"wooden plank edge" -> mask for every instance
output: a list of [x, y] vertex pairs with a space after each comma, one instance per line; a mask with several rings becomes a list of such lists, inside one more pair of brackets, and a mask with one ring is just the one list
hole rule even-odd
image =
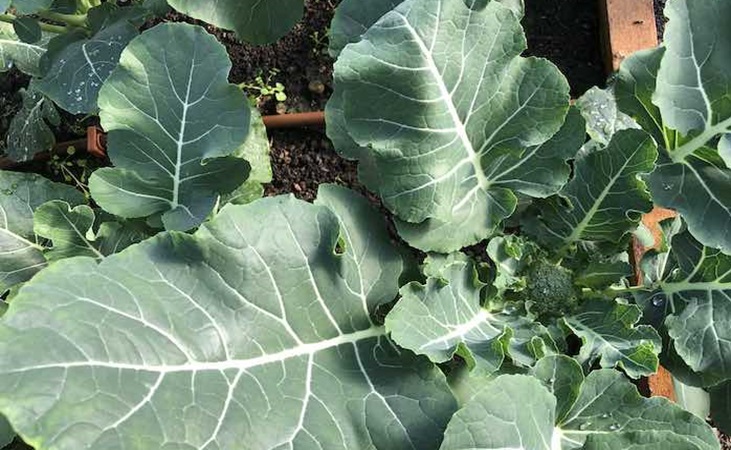
[[600, 15], [605, 64], [608, 72], [616, 71], [624, 58], [639, 50], [655, 47], [658, 43], [653, 0], [600, 0]]
[[[658, 42], [653, 0], [599, 0], [602, 45], [606, 69], [609, 74], [618, 70], [622, 61], [628, 56], [637, 51], [657, 46]], [[661, 230], [659, 224], [663, 220], [676, 215], [673, 211], [656, 207], [642, 218], [643, 224], [652, 232], [655, 246], [646, 248], [635, 239], [632, 245], [632, 253], [635, 271], [635, 278], [638, 283], [643, 279], [639, 264], [644, 253], [652, 248], [658, 248], [662, 242]], [[647, 378], [647, 387], [651, 396], [661, 396], [676, 401], [672, 376], [664, 367], [660, 366], [657, 373]]]

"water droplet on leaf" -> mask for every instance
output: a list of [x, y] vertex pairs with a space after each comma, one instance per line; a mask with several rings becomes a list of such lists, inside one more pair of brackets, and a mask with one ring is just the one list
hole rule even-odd
[[665, 296], [662, 294], [655, 294], [657, 295], [653, 296], [651, 302], [653, 306], [657, 307], [661, 307], [665, 305], [665, 300], [666, 302]]

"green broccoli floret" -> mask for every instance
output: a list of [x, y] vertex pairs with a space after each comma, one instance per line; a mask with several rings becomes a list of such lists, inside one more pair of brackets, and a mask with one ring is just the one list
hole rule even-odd
[[572, 313], [577, 309], [579, 301], [579, 293], [573, 282], [573, 274], [571, 270], [542, 260], [538, 260], [529, 266], [525, 272], [526, 288], [519, 294], [526, 303], [527, 309], [541, 320], [549, 320], [564, 316]]

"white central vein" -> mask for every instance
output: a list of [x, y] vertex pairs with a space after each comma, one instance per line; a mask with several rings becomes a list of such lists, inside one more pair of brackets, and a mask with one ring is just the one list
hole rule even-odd
[[[176, 143], [176, 156], [175, 169], [173, 179], [173, 190], [172, 207], [174, 208], [179, 205], [179, 193], [181, 173], [182, 163], [182, 151], [185, 144], [185, 133], [187, 122], [187, 115], [190, 104], [189, 102], [192, 83], [195, 66], [196, 49], [194, 45], [193, 52], [190, 62], [190, 71], [184, 100], [182, 104], [183, 108], [179, 133]], [[171, 84], [171, 88], [175, 91], [175, 86]]]
[[[396, 13], [402, 20], [406, 29], [407, 29], [418, 46], [426, 62], [428, 69], [435, 80], [442, 98], [454, 125], [455, 130], [474, 168], [477, 180], [480, 186], [487, 186], [488, 182], [481, 168], [479, 156], [475, 150], [472, 143], [469, 138], [465, 125], [462, 121], [454, 103], [452, 96], [436, 64], [430, 51], [415, 29], [411, 25], [406, 17], [397, 12]], [[435, 30], [435, 35], [439, 31]]]
[[605, 187], [595, 200], [589, 210], [581, 221], [576, 226], [573, 231], [564, 241], [566, 245], [568, 245], [581, 239], [581, 237], [584, 231], [594, 217], [599, 211], [602, 204], [620, 178], [624, 175], [626, 175], [624, 171], [632, 161], [632, 159], [645, 144], [648, 139], [645, 139], [639, 143], [632, 155], [626, 159], [624, 163], [619, 167], [614, 176], [609, 179]]
[[498, 330], [485, 321], [492, 315], [487, 310], [481, 309], [472, 319], [453, 328], [449, 333], [442, 335], [423, 344], [420, 348], [423, 349], [437, 344], [448, 343], [452, 340], [457, 338], [461, 338], [476, 328], [480, 327], [481, 325], [486, 324], [497, 331]]
[[98, 361], [83, 361], [63, 363], [51, 363], [24, 367], [20, 369], [11, 369], [2, 371], [6, 373], [19, 373], [47, 369], [62, 369], [95, 367], [156, 373], [173, 373], [206, 371], [245, 370], [275, 363], [280, 363], [293, 358], [312, 355], [319, 352], [347, 344], [356, 344], [361, 341], [371, 338], [385, 336], [386, 332], [385, 327], [379, 326], [338, 336], [333, 338], [313, 343], [304, 344], [274, 353], [247, 359], [235, 359], [219, 361], [203, 362], [188, 361], [180, 364], [162, 365], [147, 365], [143, 363], [125, 363]]

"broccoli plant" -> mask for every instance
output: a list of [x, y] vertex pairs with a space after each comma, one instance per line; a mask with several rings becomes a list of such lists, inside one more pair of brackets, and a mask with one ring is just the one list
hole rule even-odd
[[[379, 209], [362, 196], [339, 186], [321, 185], [314, 205], [288, 196], [256, 199], [268, 178], [265, 135], [240, 90], [226, 79], [231, 65], [222, 46], [199, 26], [163, 23], [131, 38], [100, 87], [95, 104], [108, 135], [112, 166], [95, 171], [90, 180], [91, 206], [80, 193], [36, 177], [1, 172], [0, 283], [11, 292], [0, 322], [0, 410], [14, 432], [36, 448], [335, 449], [719, 449], [719, 443], [706, 419], [662, 398], [642, 398], [633, 382], [656, 372], [661, 363], [685, 384], [713, 394], [710, 411], [718, 426], [728, 426], [731, 367], [729, 290], [731, 267], [724, 208], [727, 190], [728, 26], [731, 4], [720, 0], [669, 0], [665, 46], [630, 57], [606, 90], [593, 89], [571, 107], [567, 80], [549, 60], [523, 57], [522, 3], [514, 0], [381, 0], [367, 3], [343, 0], [332, 26], [336, 89], [327, 109], [328, 133], [343, 157], [358, 160], [361, 179], [393, 214], [401, 241], [393, 238]], [[640, 221], [657, 203], [679, 213], [661, 225], [661, 244], [635, 262], [631, 244], [648, 236]], [[258, 27], [237, 29], [226, 22], [241, 16], [228, 1], [202, 12], [197, 3], [170, 0], [169, 4], [245, 35]], [[428, 253], [418, 264], [405, 243]]]

